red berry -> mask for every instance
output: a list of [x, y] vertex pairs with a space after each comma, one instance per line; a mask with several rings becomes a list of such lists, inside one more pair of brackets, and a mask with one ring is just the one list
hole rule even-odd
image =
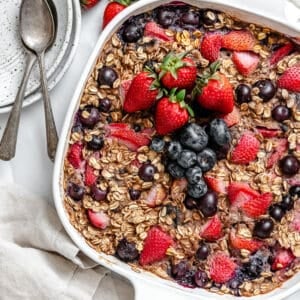
[[100, 0], [80, 0], [80, 2], [83, 8], [87, 9], [91, 8], [97, 4]]
[[215, 32], [213, 33], [206, 33], [202, 41], [200, 48], [201, 53], [203, 57], [211, 62], [213, 62], [219, 59], [220, 51], [222, 47], [222, 36], [219, 32]]
[[103, 23], [102, 27], [105, 28], [108, 23], [119, 13], [126, 8], [126, 6], [120, 3], [116, 2], [110, 2], [106, 7], [104, 12], [103, 19]]
[[299, 93], [300, 91], [300, 64], [298, 64], [296, 65], [291, 67], [286, 70], [279, 78], [277, 82], [279, 88], [287, 89], [288, 90], [292, 92], [296, 92]]
[[90, 223], [95, 227], [100, 229], [104, 229], [110, 224], [110, 220], [108, 216], [103, 212], [102, 211], [98, 212], [94, 212], [94, 211], [90, 209], [89, 208], [87, 212]]
[[215, 241], [222, 237], [223, 233], [222, 232], [222, 224], [220, 219], [218, 215], [215, 215], [214, 217], [210, 219], [205, 223], [201, 229], [201, 231], [200, 236], [204, 239], [208, 240], [209, 241]]
[[144, 36], [148, 37], [155, 38], [162, 41], [170, 42], [174, 40], [173, 37], [168, 36], [163, 28], [158, 25], [157, 23], [153, 22], [149, 22], [145, 25], [144, 32]]
[[220, 118], [224, 120], [228, 127], [231, 127], [239, 123], [240, 121], [240, 113], [238, 108], [236, 107], [234, 107], [233, 111], [231, 113], [227, 114], [223, 114], [218, 116], [218, 118]]
[[256, 40], [250, 31], [242, 30], [239, 31], [235, 30], [236, 31], [232, 31], [227, 34], [223, 36], [222, 43], [222, 47], [229, 50], [240, 51], [252, 51], [256, 43]]
[[263, 244], [261, 241], [253, 239], [249, 239], [239, 236], [237, 236], [235, 230], [232, 230], [229, 237], [230, 237], [230, 241], [231, 245], [234, 249], [243, 249], [247, 250], [251, 252], [254, 252], [261, 248]]
[[83, 145], [80, 143], [78, 142], [70, 146], [69, 152], [67, 156], [67, 158], [71, 165], [76, 169], [78, 169], [79, 168], [82, 161], [82, 153]]
[[95, 173], [95, 171], [93, 167], [91, 167], [87, 162], [86, 166], [85, 177], [85, 184], [86, 186], [90, 186], [94, 185], [97, 180], [98, 176]]
[[210, 189], [218, 193], [226, 193], [226, 187], [225, 183], [221, 180], [211, 176], [205, 175], [204, 174], [204, 179], [206, 183], [209, 188]]
[[286, 268], [287, 267], [294, 261], [295, 257], [290, 249], [288, 249], [280, 248], [275, 255], [275, 258], [272, 264], [271, 269], [274, 271]]
[[275, 148], [274, 146], [274, 151], [270, 154], [267, 160], [266, 167], [267, 169], [271, 168], [276, 165], [283, 156], [284, 154], [288, 149], [288, 143], [287, 139], [283, 138], [282, 139], [278, 139]]
[[251, 198], [256, 197], [260, 195], [257, 191], [253, 190], [247, 183], [239, 182], [232, 182], [228, 187], [228, 197], [231, 204], [235, 206], [239, 206], [244, 203], [244, 200], [247, 200]]
[[139, 263], [143, 266], [154, 262], [159, 261], [165, 258], [167, 249], [173, 244], [173, 241], [171, 237], [166, 233], [159, 228], [157, 227], [152, 227], [148, 232], [147, 236], [144, 242], [144, 246], [142, 251], [140, 255], [140, 258]]
[[167, 195], [166, 191], [161, 185], [157, 184], [158, 185], [153, 185], [149, 191], [147, 196], [145, 200], [146, 204], [150, 207], [155, 207], [161, 204], [166, 197]]
[[260, 56], [252, 52], [237, 52], [237, 51], [233, 53], [232, 58], [233, 61], [236, 67], [240, 74], [244, 76], [248, 76], [252, 74], [257, 68], [260, 61]]
[[276, 137], [280, 135], [281, 131], [280, 129], [273, 128], [269, 128], [261, 126], [257, 126], [256, 128], [259, 133], [265, 138], [271, 138]]
[[276, 64], [285, 57], [291, 53], [294, 49], [294, 44], [292, 43], [287, 43], [279, 48], [273, 52], [271, 56], [269, 61], [271, 66], [275, 65]]

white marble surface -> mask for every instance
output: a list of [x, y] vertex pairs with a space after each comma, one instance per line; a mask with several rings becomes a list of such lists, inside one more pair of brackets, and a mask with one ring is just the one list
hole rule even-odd
[[[0, 161], [0, 182], [14, 182], [35, 193], [42, 196], [51, 203], [52, 201], [51, 197], [52, 193], [51, 188], [52, 164], [47, 157], [44, 119], [42, 103], [39, 102], [27, 108], [22, 112], [16, 156], [11, 162], [4, 162]], [[102, 22], [102, 15], [106, 1], [103, 1], [93, 9], [83, 13], [82, 28], [82, 32], [77, 53], [71, 67], [62, 80], [51, 93], [52, 104], [58, 130], [62, 127], [64, 116], [71, 98], [77, 82], [93, 47], [101, 30]], [[0, 115], [0, 136], [2, 134], [8, 115]], [[125, 294], [119, 293], [119, 300], [131, 300]], [[288, 300], [295, 300], [300, 298], [300, 292], [298, 294], [288, 298]], [[230, 0], [237, 1], [243, 2], [243, 0]], [[107, 299], [101, 297], [98, 299]]]

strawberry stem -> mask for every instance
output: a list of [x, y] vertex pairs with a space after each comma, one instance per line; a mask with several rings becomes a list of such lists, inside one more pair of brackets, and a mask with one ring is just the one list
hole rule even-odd
[[181, 108], [186, 109], [190, 115], [190, 116], [194, 117], [194, 113], [191, 107], [184, 101], [185, 99], [186, 94], [186, 90], [179, 90], [177, 93], [177, 88], [174, 88], [170, 91], [169, 98], [172, 103], [177, 103], [179, 104]]

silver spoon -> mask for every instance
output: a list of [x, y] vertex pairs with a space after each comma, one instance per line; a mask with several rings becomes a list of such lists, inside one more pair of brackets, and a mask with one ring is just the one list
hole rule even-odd
[[52, 161], [54, 160], [58, 139], [56, 128], [51, 107], [47, 85], [45, 77], [44, 58], [45, 51], [53, 44], [55, 37], [56, 29], [55, 22], [48, 4], [45, 0], [23, 0], [21, 5], [20, 18], [20, 32], [23, 43], [27, 49], [28, 55], [28, 60], [27, 65], [22, 83], [11, 112], [0, 144], [0, 159], [9, 160], [15, 156], [17, 135], [20, 119], [20, 114], [24, 97], [25, 90], [31, 70], [35, 60], [35, 54], [37, 57], [39, 62], [41, 77], [44, 103], [46, 126], [47, 141], [48, 155]]

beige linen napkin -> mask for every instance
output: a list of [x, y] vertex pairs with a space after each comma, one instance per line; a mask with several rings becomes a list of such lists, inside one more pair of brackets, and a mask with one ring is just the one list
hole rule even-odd
[[64, 231], [54, 209], [45, 200], [23, 191], [21, 187], [12, 185], [0, 188], [0, 300], [10, 299], [51, 300], [79, 299], [84, 300], [94, 299], [105, 300], [133, 300], [133, 292], [131, 287], [117, 277], [111, 275], [109, 271], [102, 267], [98, 266], [92, 261], [81, 253]]

